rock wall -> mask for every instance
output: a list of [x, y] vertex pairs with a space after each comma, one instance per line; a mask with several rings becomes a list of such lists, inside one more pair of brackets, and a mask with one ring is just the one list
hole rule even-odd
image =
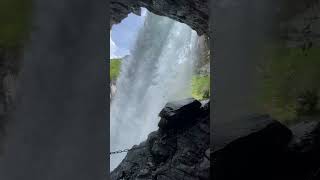
[[167, 180], [176, 179], [199, 180], [206, 180], [210, 179], [225, 180], [243, 179], [250, 180], [268, 180], [272, 179], [277, 180], [298, 180], [305, 179], [316, 180], [320, 178], [320, 124], [319, 117], [307, 118], [302, 122], [291, 127], [287, 127], [266, 115], [254, 115], [249, 117], [245, 117], [237, 124], [227, 124], [219, 125], [218, 131], [213, 132], [215, 141], [209, 148], [209, 103], [202, 102], [202, 106], [199, 102], [192, 100], [188, 100], [172, 103], [168, 103], [164, 109], [160, 112], [159, 130], [151, 133], [146, 141], [133, 147], [121, 163], [111, 174], [111, 180]]
[[110, 29], [112, 25], [121, 22], [122, 19], [126, 18], [129, 13], [134, 13], [140, 15], [140, 7], [145, 7], [151, 12], [158, 15], [162, 16], [166, 16], [178, 21], [184, 23], [188, 25], [193, 29], [197, 31], [199, 35], [201, 35], [208, 32], [208, 18], [209, 20], [208, 12], [209, 14], [208, 7], [208, 0], [162, 0], [158, 1], [150, 0], [138, 0], [134, 1], [126, 0], [112, 0], [110, 5], [111, 9]]
[[[211, 1], [207, 0], [161, 0], [157, 1], [151, 0], [138, 0], [134, 1], [126, 0], [112, 0], [110, 6], [111, 10], [110, 29], [114, 23], [115, 24], [120, 23], [130, 13], [134, 13], [140, 15], [141, 11], [140, 8], [144, 7], [155, 14], [169, 17], [180, 22], [184, 23], [188, 25], [193, 29], [197, 31], [199, 35], [205, 34], [209, 34], [209, 8]], [[279, 17], [280, 21], [286, 21], [290, 19], [296, 15], [305, 11], [311, 7], [319, 6], [319, 0], [275, 0], [270, 1], [271, 8], [276, 17]], [[236, 0], [216, 0], [212, 2], [213, 6], [224, 8], [230, 6], [235, 6], [240, 2]]]
[[195, 69], [195, 74], [202, 75], [210, 75], [210, 51], [209, 40], [210, 40], [208, 36], [206, 35], [204, 35], [199, 38], [199, 54], [197, 62], [196, 60]]
[[320, 47], [320, 4], [317, 4], [312, 6], [304, 11], [300, 13], [298, 13], [294, 16], [286, 21], [285, 21], [280, 25], [282, 34], [281, 33], [281, 37], [285, 39], [288, 47], [301, 47], [303, 44], [310, 43], [314, 46]]
[[210, 137], [209, 116], [209, 102], [204, 100], [202, 104], [198, 101], [193, 99], [187, 99], [185, 100], [168, 103], [160, 113], [161, 119], [159, 123], [159, 130], [151, 133], [146, 141], [140, 144], [135, 146], [130, 150], [125, 158], [117, 168], [111, 172], [111, 179], [114, 180], [124, 179], [129, 180], [148, 180], [152, 179], [163, 180], [177, 179], [196, 180], [209, 180], [210, 170], [210, 156], [209, 141]]

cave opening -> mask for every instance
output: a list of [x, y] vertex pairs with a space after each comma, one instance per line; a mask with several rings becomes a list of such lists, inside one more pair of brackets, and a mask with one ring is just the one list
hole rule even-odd
[[[110, 131], [110, 151], [115, 152], [130, 148], [135, 145], [147, 139], [148, 134], [157, 129], [157, 125], [160, 119], [158, 114], [168, 101], [175, 101], [191, 97], [197, 100], [201, 101], [209, 99], [210, 95], [210, 65], [208, 39], [206, 35], [199, 36], [199, 34], [189, 26], [167, 17], [157, 15], [144, 8], [138, 11], [130, 14], [118, 24], [112, 25], [110, 32]], [[110, 157], [110, 170], [112, 171], [122, 161], [126, 154], [124, 153], [115, 154]]]

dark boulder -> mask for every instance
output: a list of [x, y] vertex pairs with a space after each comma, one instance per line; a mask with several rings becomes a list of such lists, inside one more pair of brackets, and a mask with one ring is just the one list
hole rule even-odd
[[278, 167], [282, 162], [282, 156], [292, 136], [291, 131], [285, 126], [267, 116], [255, 116], [244, 118], [239, 124], [235, 123], [227, 128], [224, 128], [225, 132], [214, 132], [214, 143], [215, 141], [213, 152], [211, 157], [212, 159], [212, 177], [217, 180], [246, 179], [274, 179], [276, 174], [282, 174], [278, 171]]
[[297, 124], [291, 127], [290, 128], [293, 133], [293, 138], [289, 144], [289, 148], [293, 151], [304, 153], [309, 153], [313, 151], [317, 151], [320, 150], [320, 125], [318, 121], [316, 120], [312, 120], [314, 121], [305, 121]]
[[[202, 108], [200, 108], [201, 104], [199, 101], [191, 100], [183, 100], [179, 102], [169, 103], [171, 107], [182, 110], [176, 112], [180, 115], [177, 117], [184, 117], [184, 113], [193, 112], [201, 112], [194, 115], [195, 120], [193, 126], [184, 126], [183, 122], [180, 125], [184, 127], [182, 131], [166, 131], [160, 130], [150, 133], [146, 141], [137, 146], [135, 146], [133, 150], [129, 151], [125, 158], [116, 169], [111, 172], [111, 180], [117, 180], [121, 179], [130, 180], [148, 180], [152, 179], [163, 180], [179, 179], [192, 180], [209, 180], [210, 170], [210, 151], [209, 146], [210, 140], [209, 111], [206, 111], [204, 107], [209, 107], [208, 102], [204, 103]], [[168, 118], [176, 116], [168, 116], [170, 111], [168, 109], [162, 111], [162, 115]]]
[[289, 128], [292, 130], [294, 136], [290, 143], [288, 147], [288, 164], [291, 169], [288, 171], [294, 172], [296, 179], [317, 179], [318, 176], [319, 178], [320, 168], [320, 124], [318, 120], [309, 120], [297, 124]]
[[278, 180], [300, 180], [307, 179], [314, 180], [320, 177], [320, 123], [316, 119], [304, 121], [289, 128], [274, 120], [267, 116], [255, 116], [257, 117], [245, 118], [237, 123], [232, 123], [232, 126], [221, 125], [215, 128], [222, 131], [215, 131], [214, 147], [211, 155], [212, 165], [211, 176], [215, 179], [232, 180], [230, 179], [263, 180], [268, 180], [273, 179]]
[[173, 129], [177, 129], [182, 128], [194, 123], [197, 119], [196, 117], [197, 117], [201, 111], [200, 107], [201, 107], [202, 104], [198, 101], [192, 98], [188, 98], [180, 101], [171, 102], [167, 103], [160, 113], [159, 115], [161, 118], [160, 122], [158, 123], [158, 127], [163, 130]]

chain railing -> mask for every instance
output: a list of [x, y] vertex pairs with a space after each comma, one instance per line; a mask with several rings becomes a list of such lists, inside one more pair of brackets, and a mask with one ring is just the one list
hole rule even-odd
[[[198, 122], [196, 123], [192, 126], [188, 128], [188, 130], [183, 129], [179, 131], [173, 136], [167, 139], [167, 141], [175, 138], [179, 135], [184, 135], [192, 129], [203, 121], [207, 120], [208, 119], [204, 118], [202, 119]], [[139, 149], [145, 148], [147, 146], [145, 145], [146, 146], [141, 146], [130, 148], [114, 151], [110, 152], [110, 156], [116, 154], [124, 153], [127, 152]]]
[[122, 153], [131, 151], [144, 148], [145, 147], [147, 146], [139, 146], [137, 147], [130, 148], [114, 151], [110, 152], [110, 155]]

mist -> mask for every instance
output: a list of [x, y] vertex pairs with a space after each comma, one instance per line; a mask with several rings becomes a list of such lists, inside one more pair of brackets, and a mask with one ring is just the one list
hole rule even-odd
[[19, 179], [30, 180], [68, 180], [72, 179], [81, 180], [93, 179], [98, 180], [105, 179], [108, 168], [108, 146], [107, 137], [109, 128], [107, 126], [108, 94], [107, 77], [105, 60], [107, 52], [106, 45], [108, 41], [107, 30], [107, 18], [108, 8], [104, 0], [93, 1], [89, 0], [34, 0], [34, 8], [33, 31], [28, 44], [24, 52], [23, 62], [17, 86], [16, 108], [7, 130], [6, 145], [0, 161], [0, 179], [7, 180], [15, 180]]
[[[254, 102], [257, 92], [256, 85], [259, 80], [257, 74], [257, 68], [259, 64], [258, 58], [262, 55], [258, 53], [263, 44], [274, 38], [274, 24], [276, 21], [278, 7], [276, 2], [267, 0], [259, 1], [247, 0], [239, 2], [231, 0], [229, 1], [220, 0], [212, 2], [211, 21], [210, 25], [212, 30], [213, 42], [211, 46], [213, 54], [212, 59], [211, 68], [213, 72], [213, 83], [214, 104], [211, 110], [214, 119], [211, 123], [212, 134], [211, 135], [211, 145], [216, 146], [220, 144], [229, 142], [225, 138], [232, 137], [232, 128], [240, 125], [238, 124], [245, 124], [244, 120], [249, 116], [254, 115], [257, 111]], [[225, 137], [217, 137], [219, 136], [227, 136]]]

